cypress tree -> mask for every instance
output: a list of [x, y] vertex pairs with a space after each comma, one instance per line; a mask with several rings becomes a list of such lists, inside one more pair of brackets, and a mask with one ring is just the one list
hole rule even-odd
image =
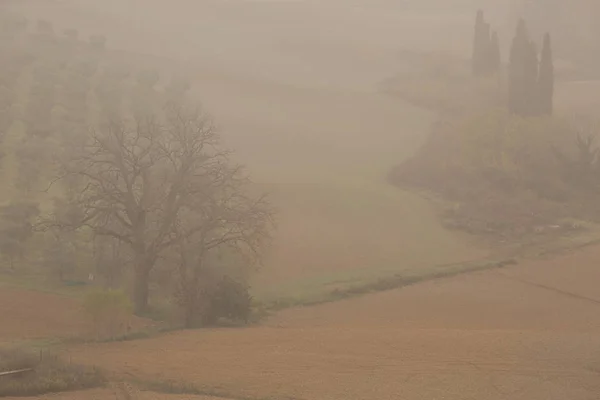
[[539, 111], [541, 114], [550, 115], [553, 113], [554, 76], [553, 53], [552, 51], [550, 34], [546, 32], [544, 38], [539, 70], [538, 85], [538, 93]]
[[518, 24], [516, 34], [512, 42], [509, 61], [509, 86], [508, 107], [511, 113], [521, 115], [525, 115], [527, 108], [528, 94], [528, 85], [527, 81], [528, 75], [528, 70], [527, 66], [530, 55], [531, 47], [525, 21], [521, 19]]
[[481, 29], [480, 38], [480, 44], [481, 48], [480, 51], [482, 60], [481, 61], [481, 68], [480, 75], [487, 75], [490, 71], [491, 67], [490, 52], [491, 44], [491, 40], [490, 36], [491, 30], [490, 24], [485, 21]]
[[474, 33], [472, 55], [472, 72], [475, 77], [481, 74], [482, 58], [483, 59], [481, 37], [482, 39], [482, 31], [484, 28], [485, 21], [484, 20], [484, 14], [482, 10], [478, 10], [477, 12]]
[[492, 33], [490, 24], [485, 21], [483, 10], [478, 10], [476, 18], [473, 43], [472, 64], [472, 74], [475, 76], [484, 76], [489, 75], [497, 71], [500, 65], [500, 51], [497, 33]]
[[538, 92], [538, 72], [539, 64], [536, 44], [529, 40], [525, 61], [525, 69], [526, 73], [524, 82], [525, 88], [523, 108], [521, 113], [522, 115], [531, 116], [538, 115], [540, 111], [540, 108]]
[[496, 31], [494, 31], [491, 36], [491, 40], [489, 52], [489, 56], [490, 72], [494, 73], [499, 71], [501, 66], [501, 55], [500, 48], [499, 39], [498, 35]]

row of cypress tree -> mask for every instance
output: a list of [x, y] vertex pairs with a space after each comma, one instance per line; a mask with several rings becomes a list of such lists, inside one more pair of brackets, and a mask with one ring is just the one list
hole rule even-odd
[[[530, 38], [525, 21], [521, 19], [518, 24], [515, 36], [511, 45], [508, 69], [508, 107], [511, 113], [522, 116], [529, 116], [550, 115], [553, 111], [554, 75], [553, 55], [550, 36], [547, 32], [544, 37], [540, 59], [535, 44]], [[491, 31], [490, 24], [485, 21], [483, 10], [478, 10], [476, 18], [472, 59], [472, 72], [474, 76], [489, 76], [501, 71], [501, 55], [498, 35], [496, 31]]]
[[553, 111], [554, 77], [553, 57], [550, 36], [547, 32], [544, 36], [540, 60], [535, 43], [531, 40], [524, 20], [519, 20], [516, 33], [511, 46], [509, 65], [509, 99], [508, 103], [509, 109], [512, 113], [523, 116], [551, 115]]

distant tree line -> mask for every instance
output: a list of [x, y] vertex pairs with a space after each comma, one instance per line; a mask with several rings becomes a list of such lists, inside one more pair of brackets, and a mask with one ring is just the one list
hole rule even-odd
[[[521, 116], [530, 116], [551, 115], [553, 111], [554, 77], [554, 69], [551, 39], [549, 32], [544, 35], [542, 51], [539, 56], [536, 44], [530, 37], [525, 21], [521, 19], [518, 24], [515, 36], [511, 44], [508, 69], [508, 109], [513, 114]], [[501, 54], [498, 33], [491, 30], [490, 24], [486, 22], [483, 11], [479, 10], [476, 16], [472, 60], [472, 74], [476, 77], [488, 76], [498, 73], [501, 69]]]

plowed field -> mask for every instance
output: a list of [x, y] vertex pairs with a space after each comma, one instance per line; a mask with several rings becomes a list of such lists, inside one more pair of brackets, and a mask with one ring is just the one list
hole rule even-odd
[[56, 336], [74, 336], [83, 332], [87, 327], [86, 321], [78, 303], [72, 300], [61, 296], [33, 291], [1, 287], [0, 292], [0, 342], [24, 339], [42, 338]]
[[403, 289], [321, 306], [287, 311], [273, 318], [263, 326], [236, 330], [186, 331], [144, 341], [78, 347], [72, 350], [73, 360], [98, 364], [113, 371], [130, 373], [145, 379], [173, 379], [217, 389], [234, 397], [325, 399], [438, 399], [593, 400], [600, 391], [600, 295], [600, 290], [593, 289], [600, 276], [597, 261], [600, 257], [600, 247], [590, 247], [579, 252], [550, 260], [529, 262], [506, 269], [490, 271], [422, 284]]

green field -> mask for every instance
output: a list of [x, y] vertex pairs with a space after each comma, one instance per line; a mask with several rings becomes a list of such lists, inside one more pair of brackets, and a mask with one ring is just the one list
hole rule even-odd
[[[234, 149], [236, 159], [245, 164], [257, 185], [269, 192], [278, 211], [278, 226], [272, 247], [253, 284], [258, 299], [294, 298], [300, 301], [317, 298], [337, 288], [359, 285], [396, 273], [425, 274], [443, 265], [483, 258], [488, 254], [459, 235], [442, 228], [430, 203], [418, 195], [389, 186], [384, 178], [390, 168], [412, 154], [425, 139], [435, 116], [378, 91], [380, 82], [393, 75], [399, 63], [396, 50], [410, 46], [432, 49], [455, 42], [456, 37], [468, 33], [471, 16], [427, 9], [389, 15], [376, 7], [364, 10], [373, 22], [380, 15], [379, 25], [365, 25], [351, 7], [342, 10], [324, 6], [312, 23], [326, 25], [327, 29], [308, 32], [292, 21], [287, 7], [296, 7], [301, 18], [314, 18], [312, 3], [274, 7], [253, 3], [230, 5], [215, 1], [199, 6], [194, 24], [180, 24], [171, 31], [157, 29], [151, 37], [151, 20], [161, 14], [161, 3], [147, 3], [138, 28], [125, 31], [125, 10], [113, 9], [114, 13], [92, 16], [68, 1], [49, 9], [41, 5], [24, 10], [34, 18], [41, 16], [55, 22], [57, 32], [74, 25], [84, 34], [101, 33], [107, 35], [110, 61], [129, 60], [138, 68], [157, 68], [164, 75], [171, 69], [185, 72], [194, 82], [194, 95], [215, 118], [227, 145]], [[401, 36], [408, 27], [425, 31], [430, 28], [449, 29], [454, 33], [445, 42]], [[166, 19], [189, 21], [189, 10], [170, 10]], [[213, 21], [217, 17], [237, 28], [221, 32]], [[115, 28], [98, 32], [112, 19]], [[208, 46], [208, 37], [219, 44], [218, 49]], [[16, 128], [10, 140], [17, 141], [19, 132]], [[341, 26], [327, 25], [337, 18]], [[351, 36], [360, 28], [363, 37]], [[139, 54], [144, 51], [163, 58]], [[163, 45], [173, 38], [173, 46]]]

